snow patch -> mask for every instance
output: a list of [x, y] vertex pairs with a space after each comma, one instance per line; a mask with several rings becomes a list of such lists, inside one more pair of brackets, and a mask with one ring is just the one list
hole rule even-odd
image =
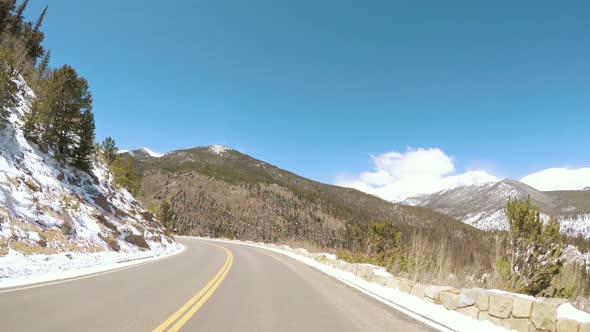
[[217, 155], [222, 156], [223, 156], [223, 154], [231, 149], [225, 146], [217, 144], [213, 144], [215, 145], [211, 145], [208, 147], [210, 151]]

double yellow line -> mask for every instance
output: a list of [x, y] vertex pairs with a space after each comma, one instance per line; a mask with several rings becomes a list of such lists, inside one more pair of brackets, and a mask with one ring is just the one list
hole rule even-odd
[[227, 256], [224, 265], [210, 281], [193, 297], [187, 302], [177, 311], [155, 329], [153, 332], [164, 332], [162, 331], [174, 332], [179, 331], [186, 323], [201, 307], [212, 295], [226, 277], [233, 263], [233, 255], [231, 251], [226, 248], [220, 246], [214, 245], [225, 250]]

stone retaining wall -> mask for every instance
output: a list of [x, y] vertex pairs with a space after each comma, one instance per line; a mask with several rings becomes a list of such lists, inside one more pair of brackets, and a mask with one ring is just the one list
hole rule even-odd
[[397, 289], [428, 302], [444, 306], [446, 309], [455, 311], [479, 320], [486, 320], [503, 327], [521, 332], [540, 331], [563, 332], [590, 332], [590, 323], [583, 323], [567, 319], [557, 320], [557, 308], [568, 300], [553, 298], [534, 298], [517, 294], [479, 288], [457, 289], [452, 287], [429, 285], [418, 283], [405, 279], [392, 276], [384, 272], [384, 268], [367, 264], [349, 263], [328, 254], [313, 254], [301, 249], [294, 250], [286, 246], [282, 248], [288, 249], [319, 262], [341, 270], [349, 272], [367, 281], [377, 283], [386, 287]]

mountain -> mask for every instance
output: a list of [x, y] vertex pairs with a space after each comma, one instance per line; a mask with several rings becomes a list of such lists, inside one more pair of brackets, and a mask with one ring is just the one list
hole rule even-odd
[[145, 160], [151, 158], [158, 158], [162, 156], [163, 156], [163, 154], [157, 153], [147, 148], [139, 148], [141, 149], [131, 150], [122, 150], [118, 152], [121, 154], [127, 154], [132, 156], [137, 159], [141, 160]]
[[588, 190], [590, 187], [590, 168], [571, 169], [561, 168], [550, 168], [539, 172], [531, 174], [521, 179], [522, 182], [542, 191], [571, 190]]
[[0, 132], [0, 257], [10, 253], [27, 254], [88, 253], [115, 251], [123, 253], [131, 253], [148, 250], [164, 250], [174, 242], [154, 216], [127, 192], [113, 185], [111, 175], [104, 164], [96, 158], [89, 174], [56, 160], [51, 151], [41, 151], [37, 146], [26, 139], [23, 133], [23, 121], [34, 95], [24, 82], [19, 80], [20, 91], [17, 95], [18, 106], [7, 109], [8, 117]]
[[214, 145], [183, 150], [171, 151], [158, 158], [153, 157], [137, 160], [143, 174], [142, 191], [138, 198], [146, 205], [162, 213], [163, 206], [170, 205], [170, 211], [165, 211], [163, 219], [169, 219], [168, 226], [181, 234], [195, 234], [209, 236], [222, 236], [268, 242], [283, 241], [310, 241], [321, 246], [336, 247], [345, 236], [348, 228], [354, 224], [365, 225], [372, 221], [390, 220], [407, 234], [420, 229], [440, 236], [447, 234], [456, 239], [457, 244], [469, 242], [485, 251], [481, 243], [475, 243], [480, 231], [443, 214], [424, 208], [392, 203], [353, 189], [324, 184], [307, 179], [224, 146]]
[[560, 221], [562, 228], [562, 232], [573, 235], [580, 234], [586, 235], [590, 234], [590, 191], [540, 191], [528, 185], [518, 181], [507, 179], [502, 181], [480, 185], [466, 186], [445, 190], [429, 195], [423, 195], [407, 199], [404, 203], [417, 206], [427, 207], [461, 220], [465, 223], [484, 230], [507, 229], [508, 225], [505, 210], [506, 202], [510, 197], [523, 199], [530, 197], [533, 204], [538, 207], [545, 217], [552, 215]]

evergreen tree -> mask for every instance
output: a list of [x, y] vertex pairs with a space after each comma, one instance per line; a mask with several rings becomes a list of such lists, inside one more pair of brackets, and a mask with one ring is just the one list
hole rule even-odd
[[168, 201], [164, 200], [160, 206], [157, 217], [158, 219], [162, 224], [164, 226], [169, 229], [173, 229], [172, 225], [173, 213], [173, 212], [170, 205]]
[[104, 161], [108, 164], [106, 165], [110, 165], [114, 162], [118, 155], [118, 148], [117, 148], [115, 140], [111, 137], [106, 137], [102, 143], [101, 146], [102, 154]]
[[43, 56], [37, 67], [37, 74], [38, 78], [43, 79], [44, 79], [48, 76], [50, 58], [51, 58], [50, 50], [47, 50]]
[[77, 130], [77, 133], [79, 140], [74, 152], [74, 165], [84, 171], [90, 171], [92, 164], [92, 158], [94, 154], [94, 136], [95, 125], [93, 113], [89, 110], [85, 110], [82, 114]]
[[75, 70], [67, 64], [50, 72], [49, 79], [41, 81], [37, 90], [37, 98], [34, 100], [30, 114], [26, 117], [25, 130], [26, 135], [40, 144], [44, 148], [53, 150], [56, 157], [67, 162], [76, 164], [80, 161], [83, 166], [84, 153], [91, 150], [94, 127], [94, 123], [91, 116], [92, 104], [92, 97], [88, 89], [87, 81], [83, 78], [78, 76]]
[[509, 246], [507, 256], [499, 262], [507, 287], [511, 290], [532, 295], [536, 295], [549, 287], [552, 279], [559, 271], [562, 264], [560, 257], [563, 246], [561, 242], [558, 222], [552, 218], [544, 225], [537, 208], [532, 205], [530, 197], [526, 200], [508, 200], [506, 211], [509, 223]]
[[17, 8], [15, 12], [15, 15], [16, 17], [21, 19], [22, 21], [24, 11], [26, 8], [28, 4], [29, 0], [23, 0], [23, 1]]
[[40, 15], [36, 22], [34, 26], [34, 30], [35, 32], [39, 31], [40, 28], [43, 22], [45, 16], [48, 9], [48, 6], [46, 6]]

